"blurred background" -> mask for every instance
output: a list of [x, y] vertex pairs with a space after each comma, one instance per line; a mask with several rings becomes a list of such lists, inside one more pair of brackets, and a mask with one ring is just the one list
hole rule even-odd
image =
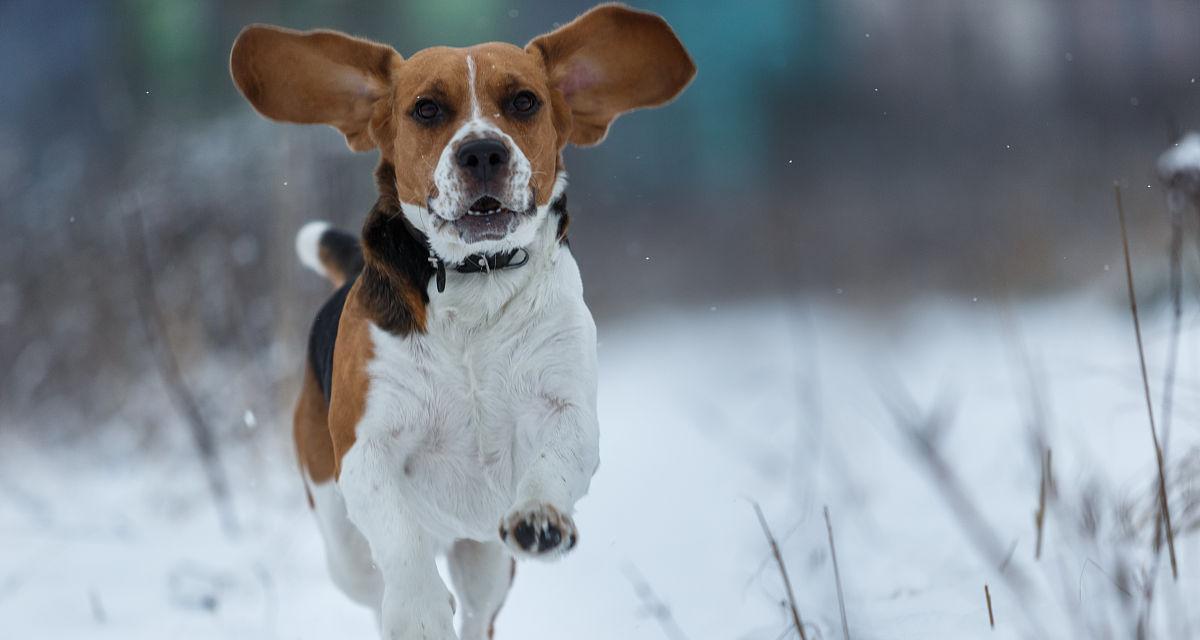
[[[990, 297], [998, 288], [1039, 295], [1087, 284], [1114, 258], [1110, 183], [1121, 180], [1140, 225], [1163, 210], [1152, 162], [1180, 127], [1200, 126], [1200, 4], [1178, 0], [1007, 1], [998, 3], [763, 0], [751, 3], [661, 0], [636, 4], [667, 16], [699, 64], [699, 77], [671, 109], [628, 114], [600, 148], [565, 151], [571, 179], [572, 244], [585, 276], [588, 301], [600, 320], [662, 306], [719, 304], [723, 301], [811, 292], [869, 305], [941, 290]], [[321, 217], [356, 230], [373, 201], [373, 153], [353, 154], [331, 128], [276, 125], [259, 118], [235, 90], [226, 70], [230, 43], [244, 24], [260, 21], [300, 28], [330, 27], [390, 43], [406, 56], [426, 46], [500, 40], [523, 43], [589, 7], [589, 2], [456, 0], [437, 1], [50, 2], [9, 0], [0, 7], [0, 275], [0, 410], [0, 426], [37, 423], [50, 430], [98, 424], [145, 401], [148, 340], [133, 293], [142, 278], [129, 246], [130, 212], [138, 209], [168, 340], [186, 367], [205, 359], [228, 358], [226, 388], [204, 389], [204, 398], [251, 386], [261, 413], [291, 401], [306, 324], [324, 294], [324, 283], [298, 266], [291, 243], [302, 222]]]
[[[665, 15], [698, 63], [696, 82], [670, 107], [621, 117], [602, 147], [564, 151], [570, 175], [571, 247], [583, 271], [586, 297], [600, 327], [602, 361], [609, 329], [676, 315], [645, 335], [666, 335], [711, 311], [812, 299], [851, 311], [856, 322], [887, 325], [895, 309], [937, 297], [966, 305], [1003, 299], [1045, 301], [1112, 285], [1120, 254], [1112, 197], [1114, 180], [1123, 187], [1136, 253], [1146, 257], [1148, 305], [1161, 303], [1168, 225], [1154, 160], [1185, 130], [1200, 127], [1200, 3], [1189, 0], [967, 1], [651, 0], [630, 3]], [[272, 124], [253, 112], [229, 80], [228, 53], [237, 31], [250, 22], [340, 30], [388, 43], [406, 56], [425, 47], [501, 40], [520, 44], [569, 20], [593, 3], [576, 0], [368, 0], [60, 1], [1, 0], [0, 22], [0, 438], [7, 438], [10, 466], [25, 446], [52, 455], [104, 435], [149, 453], [166, 449], [186, 432], [181, 415], [198, 416], [218, 434], [221, 449], [286, 461], [288, 426], [310, 320], [327, 293], [326, 282], [299, 266], [293, 238], [301, 224], [318, 217], [357, 230], [373, 202], [375, 153], [354, 154], [333, 128]], [[0, 487], [17, 503], [39, 503], [0, 465]], [[712, 366], [738, 362], [737, 351], [721, 350]], [[190, 398], [172, 397], [171, 381], [187, 386]]]

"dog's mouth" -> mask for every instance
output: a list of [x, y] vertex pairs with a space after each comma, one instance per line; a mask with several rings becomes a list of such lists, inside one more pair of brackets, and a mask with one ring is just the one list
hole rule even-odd
[[464, 215], [453, 221], [454, 226], [464, 241], [469, 242], [476, 242], [486, 240], [497, 240], [505, 237], [515, 228], [519, 218], [520, 213], [504, 206], [502, 202], [491, 196], [483, 196], [474, 201], [468, 208]]
[[477, 199], [467, 210], [467, 215], [476, 217], [497, 215], [505, 212], [514, 213], [510, 210], [505, 209], [500, 201], [493, 197], [489, 196], [484, 196]]

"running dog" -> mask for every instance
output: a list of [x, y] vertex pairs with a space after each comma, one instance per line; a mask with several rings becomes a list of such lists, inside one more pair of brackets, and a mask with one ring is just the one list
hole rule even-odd
[[[327, 30], [300, 32], [261, 24], [245, 28], [232, 46], [231, 71], [236, 87], [261, 115], [276, 121], [333, 125], [354, 151], [380, 150], [376, 181], [380, 195], [358, 238], [318, 222], [304, 226], [296, 239], [301, 261], [327, 277], [337, 289], [313, 323], [303, 387], [294, 415], [294, 436], [309, 500], [316, 514], [333, 580], [351, 597], [376, 611], [383, 637], [392, 640], [451, 640], [455, 606], [461, 607], [461, 639], [492, 637], [494, 621], [513, 579], [516, 559], [555, 559], [569, 552], [580, 538], [571, 516], [598, 466], [596, 328], [583, 299], [580, 275], [568, 244], [563, 147], [598, 145], [619, 114], [672, 101], [694, 78], [694, 62], [666, 22], [657, 16], [609, 3], [525, 45], [487, 43], [465, 48], [433, 47], [404, 58], [393, 47]], [[434, 561], [445, 553], [456, 600], [443, 582]]]

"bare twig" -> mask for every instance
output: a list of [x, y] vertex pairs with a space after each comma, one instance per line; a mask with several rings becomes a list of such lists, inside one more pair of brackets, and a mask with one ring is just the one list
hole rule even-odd
[[630, 563], [625, 570], [626, 576], [630, 581], [649, 615], [656, 620], [665, 635], [671, 640], [688, 640], [688, 636], [683, 631], [675, 619], [668, 605], [658, 595], [637, 568]]
[[262, 563], [255, 563], [254, 572], [261, 584], [264, 596], [263, 600], [264, 614], [264, 629], [270, 629], [272, 638], [276, 636], [279, 602], [278, 592], [273, 578], [269, 569]]
[[1002, 573], [1006, 571], [1013, 558], [1016, 549], [1018, 545], [1018, 540], [1014, 539], [1009, 548], [1002, 563], [999, 565], [998, 570]]
[[105, 624], [108, 619], [107, 613], [104, 607], [99, 594], [95, 589], [89, 589], [88, 594], [90, 607], [93, 619], [98, 624]]
[[28, 515], [30, 520], [36, 524], [44, 527], [52, 524], [54, 520], [54, 515], [49, 504], [39, 496], [27, 490], [9, 477], [4, 471], [0, 468], [0, 492], [7, 494], [12, 504]]
[[[1182, 326], [1182, 254], [1183, 232], [1183, 212], [1180, 198], [1167, 197], [1171, 226], [1171, 236], [1169, 246], [1169, 290], [1172, 307], [1172, 320], [1164, 381], [1162, 408], [1162, 450], [1164, 459], [1168, 458], [1174, 403], [1174, 391]], [[1154, 541], [1154, 549], [1156, 553], [1160, 551], [1164, 541], [1164, 531], [1162, 509], [1155, 516]]]
[[141, 320], [163, 383], [173, 404], [186, 421], [196, 448], [223, 528], [227, 535], [233, 535], [237, 530], [228, 484], [212, 429], [204, 418], [198, 403], [185, 382], [180, 365], [166, 338], [166, 324], [156, 295], [154, 275], [144, 241], [144, 228], [140, 206], [134, 205], [127, 216], [126, 240], [136, 280], [133, 289]]
[[776, 540], [770, 529], [760, 506], [754, 501], [753, 507], [776, 562], [785, 587], [789, 606], [794, 626], [802, 640], [807, 640], [805, 629], [798, 609], [789, 575], [782, 555]]
[[1006, 563], [1006, 550], [985, 519], [979, 507], [973, 500], [936, 444], [935, 436], [946, 429], [945, 420], [935, 412], [925, 418], [916, 413], [916, 405], [902, 388], [896, 387], [893, 395], [884, 395], [897, 424], [908, 440], [920, 462], [924, 464], [944, 500], [970, 542], [983, 559], [993, 566], [1006, 566], [1000, 575], [1019, 604], [1018, 610], [1027, 613], [1026, 619], [1033, 637], [1046, 637], [1041, 628], [1041, 622], [1030, 598], [1031, 582], [1019, 566]]
[[1042, 464], [1038, 508], [1035, 514], [1036, 535], [1035, 560], [1039, 560], [1042, 549], [1047, 497], [1050, 492], [1052, 455], [1052, 451], [1047, 448]]
[[1172, 319], [1168, 357], [1164, 379], [1162, 411], [1162, 449], [1164, 458], [1168, 456], [1173, 415], [1174, 391], [1182, 326], [1182, 274], [1183, 208], [1178, 198], [1167, 198], [1171, 225], [1171, 237], [1169, 247], [1169, 286], [1172, 308]]
[[1133, 277], [1125, 214], [1119, 185], [1114, 184], [1114, 190], [1126, 272], [1127, 287], [1135, 333], [1145, 400], [1149, 422], [1149, 426], [1156, 457], [1159, 485], [1159, 500], [1167, 541], [1168, 550], [1173, 578], [1178, 581], [1178, 571], [1168, 498], [1166, 474], [1162, 448], [1160, 444], [1156, 428], [1152, 404]]
[[[1024, 370], [1030, 410], [1027, 419], [1027, 425], [1033, 444], [1033, 451], [1041, 467], [1037, 507], [1034, 516], [1036, 538], [1035, 543], [1035, 560], [1040, 560], [1043, 544], [1045, 520], [1048, 500], [1054, 496], [1051, 469], [1051, 452], [1047, 442], [1048, 410], [1044, 396], [1045, 382], [1041, 377], [1032, 357], [1025, 345], [1011, 312], [1006, 305], [1002, 308], [1001, 318], [1002, 326], [1010, 341], [1020, 367]], [[1012, 552], [1001, 566], [1001, 572], [1006, 568]]]
[[1081, 568], [1079, 580], [1079, 601], [1083, 602], [1082, 588], [1083, 590], [1083, 578], [1089, 565], [1094, 567], [1118, 590], [1124, 595], [1128, 597], [1133, 597], [1132, 592], [1119, 581], [1115, 578], [1098, 563], [1090, 557], [1085, 559], [1084, 565]]
[[[992, 566], [999, 566], [1005, 562], [1007, 548], [994, 534], [978, 507], [970, 497], [950, 465], [940, 451], [931, 435], [940, 433], [945, 429], [944, 420], [935, 414], [923, 419], [910, 415], [901, 407], [893, 405], [891, 410], [920, 460], [927, 468], [947, 503], [967, 534], [969, 539]], [[1014, 566], [1013, 571], [1007, 574], [1022, 587], [1027, 583], [1024, 575]], [[904, 404], [912, 407], [911, 399], [906, 398]]]
[[991, 628], [995, 630], [995, 621], [992, 601], [988, 584], [985, 582], [984, 589], [985, 597], [987, 608], [989, 623]]
[[829, 508], [826, 504], [824, 507], [824, 515], [827, 527], [828, 540], [834, 573], [837, 596], [844, 640], [850, 640], [842, 583], [840, 575], [840, 571], [836, 552]]

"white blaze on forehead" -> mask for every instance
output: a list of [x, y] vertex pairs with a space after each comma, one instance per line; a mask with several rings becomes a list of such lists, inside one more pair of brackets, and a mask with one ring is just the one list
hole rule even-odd
[[468, 54], [466, 59], [468, 71], [468, 86], [471, 104], [471, 121], [481, 119], [481, 114], [476, 87], [476, 69], [473, 57]]
[[455, 158], [458, 145], [468, 138], [495, 138], [504, 142], [508, 148], [511, 156], [507, 184], [499, 185], [499, 193], [494, 195], [506, 206], [518, 211], [529, 210], [534, 204], [530, 181], [532, 177], [532, 165], [514, 139], [482, 113], [477, 86], [477, 69], [473, 56], [467, 53], [466, 58], [468, 90], [471, 106], [470, 116], [458, 129], [442, 151], [434, 171], [434, 181], [438, 194], [428, 202], [430, 214], [448, 220], [454, 220], [461, 216], [471, 204], [462, 172]]

